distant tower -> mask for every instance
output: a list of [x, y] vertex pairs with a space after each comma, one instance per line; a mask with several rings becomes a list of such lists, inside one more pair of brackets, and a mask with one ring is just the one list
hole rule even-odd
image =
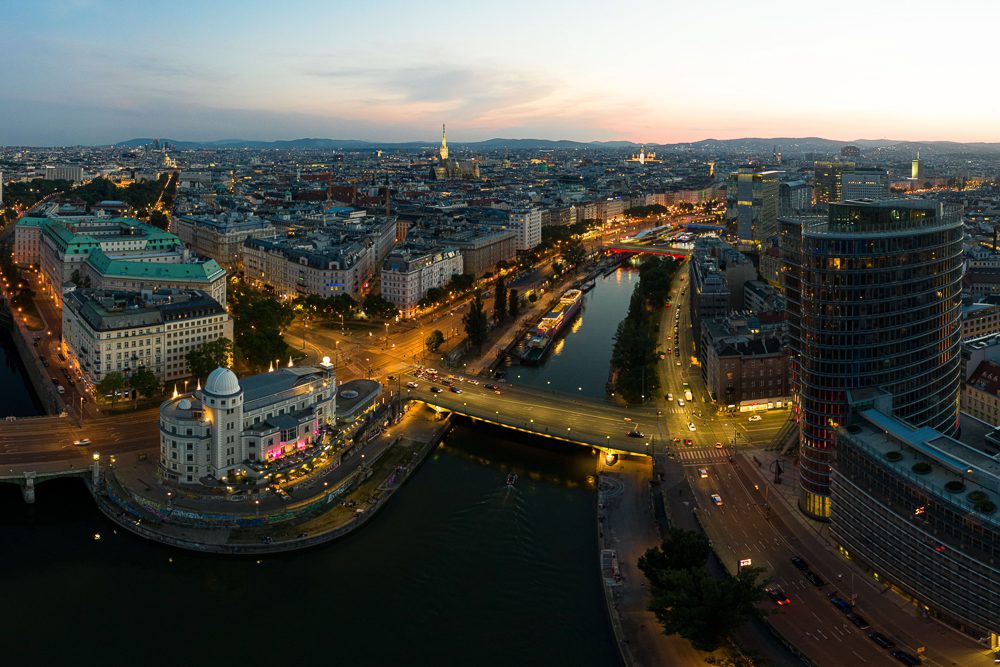
[[440, 159], [443, 161], [447, 161], [449, 154], [448, 149], [446, 141], [446, 137], [445, 124], [442, 124], [442, 134], [441, 145], [439, 151]]
[[921, 175], [919, 156], [919, 149], [917, 152], [916, 159], [912, 160], [911, 167], [911, 178], [916, 179], [920, 179]]
[[709, 168], [709, 175], [710, 177], [714, 176], [714, 171], [715, 163], [714, 161], [710, 161], [708, 162]]

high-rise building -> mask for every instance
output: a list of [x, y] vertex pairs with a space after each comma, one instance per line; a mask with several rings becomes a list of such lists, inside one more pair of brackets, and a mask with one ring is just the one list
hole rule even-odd
[[841, 178], [844, 171], [852, 170], [856, 167], [854, 162], [838, 161], [816, 161], [814, 165], [814, 187], [816, 204], [826, 204], [843, 200], [841, 189], [842, 182]]
[[62, 165], [56, 166], [45, 166], [45, 180], [64, 180], [76, 182], [83, 180], [83, 168], [80, 166]]
[[731, 220], [735, 220], [737, 235], [740, 240], [753, 240], [762, 241], [776, 233], [779, 203], [780, 171], [756, 171], [748, 166], [730, 174], [727, 189], [727, 217]]
[[841, 196], [843, 201], [860, 200], [860, 199], [879, 200], [889, 198], [889, 179], [886, 170], [878, 168], [855, 168], [855, 169], [843, 172], [841, 176]]
[[919, 151], [918, 151], [915, 159], [911, 163], [911, 179], [917, 179], [921, 177], [921, 170], [919, 156]]
[[908, 200], [830, 204], [829, 216], [781, 220], [781, 242], [785, 265], [784, 281], [790, 340], [792, 381], [800, 432], [800, 508], [808, 515], [825, 519], [830, 516], [830, 484], [836, 432], [846, 416], [850, 393], [877, 387], [892, 396], [892, 415], [918, 427], [929, 427], [951, 436], [957, 429], [960, 365], [963, 259], [963, 229], [959, 215], [938, 202]]

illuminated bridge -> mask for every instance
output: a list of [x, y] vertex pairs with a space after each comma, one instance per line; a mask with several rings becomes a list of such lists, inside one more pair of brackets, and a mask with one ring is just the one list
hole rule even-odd
[[610, 243], [603, 246], [604, 250], [620, 254], [649, 254], [661, 256], [670, 256], [676, 259], [684, 259], [688, 257], [691, 252], [690, 248], [686, 248], [671, 244], [664, 243], [660, 244], [649, 243], [631, 242], [624, 242]]
[[[403, 375], [403, 396], [424, 403], [437, 410], [450, 412], [476, 420], [531, 434], [600, 449], [607, 452], [648, 455], [658, 434], [656, 409], [647, 407], [625, 408], [597, 400], [519, 386], [502, 385], [500, 396], [485, 387], [485, 382], [475, 385], [465, 382], [456, 383], [462, 393], [454, 393], [446, 387], [431, 384], [427, 379]], [[405, 389], [405, 381], [417, 382], [417, 389]], [[430, 392], [432, 385], [441, 388], [441, 393]], [[627, 435], [637, 429], [643, 437]], [[624, 421], [627, 415], [632, 421]]]

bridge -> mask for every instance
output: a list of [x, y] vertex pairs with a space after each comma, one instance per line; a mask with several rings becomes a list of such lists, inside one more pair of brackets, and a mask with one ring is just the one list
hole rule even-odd
[[620, 254], [649, 254], [661, 256], [670, 256], [680, 260], [687, 258], [691, 253], [691, 249], [669, 244], [660, 244], [623, 241], [605, 244], [603, 250]]
[[[402, 375], [402, 397], [424, 403], [436, 410], [461, 415], [476, 421], [492, 424], [534, 435], [599, 449], [608, 453], [650, 455], [656, 441], [663, 442], [656, 409], [651, 407], [628, 408], [588, 398], [521, 386], [501, 385], [499, 395], [485, 387], [486, 381], [476, 378], [477, 385], [469, 382], [470, 377], [455, 383], [462, 393], [455, 393], [448, 388], [411, 375]], [[418, 385], [415, 389], [404, 388], [407, 380]], [[642, 433], [641, 437], [629, 436], [633, 430]], [[431, 392], [431, 386], [441, 389], [440, 393]]]

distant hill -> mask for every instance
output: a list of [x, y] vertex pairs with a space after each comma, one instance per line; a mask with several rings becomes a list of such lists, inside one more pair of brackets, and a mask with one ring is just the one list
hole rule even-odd
[[[291, 140], [261, 141], [257, 140], [232, 139], [198, 142], [160, 138], [161, 143], [175, 146], [180, 149], [193, 149], [204, 148], [211, 149], [226, 148], [325, 150], [419, 149], [436, 147], [440, 141], [386, 142], [317, 138], [306, 138]], [[518, 149], [625, 148], [639, 146], [633, 142], [621, 141], [595, 142], [581, 142], [566, 140], [520, 139], [495, 138], [477, 142], [449, 142], [449, 145], [483, 149], [513, 148]], [[132, 148], [144, 146], [154, 143], [154, 138], [135, 138], [113, 144], [118, 148]]]
[[[852, 141], [831, 140], [819, 137], [803, 137], [755, 138], [750, 137], [735, 139], [706, 139], [698, 141], [669, 144], [645, 144], [655, 149], [691, 149], [702, 152], [768, 154], [775, 148], [780, 152], [787, 155], [806, 153], [835, 154], [846, 145], [856, 145], [865, 149], [885, 149], [914, 152], [918, 150], [931, 154], [964, 154], [1000, 152], [1000, 143], [965, 143], [942, 141], [903, 141], [887, 139], [859, 139]], [[379, 142], [345, 139], [313, 138], [269, 141], [238, 139], [228, 139], [198, 142], [160, 138], [161, 143], [167, 143], [181, 149], [221, 149], [332, 150], [369, 151], [378, 149], [389, 150], [408, 150], [431, 149], [439, 145], [439, 140], [402, 142]], [[494, 138], [476, 142], [448, 142], [451, 146], [482, 150], [493, 150], [505, 148], [525, 150], [584, 149], [635, 150], [640, 144], [627, 141], [603, 141], [584, 142], [565, 140]], [[154, 138], [135, 138], [116, 143], [115, 147], [132, 148], [153, 144]]]

